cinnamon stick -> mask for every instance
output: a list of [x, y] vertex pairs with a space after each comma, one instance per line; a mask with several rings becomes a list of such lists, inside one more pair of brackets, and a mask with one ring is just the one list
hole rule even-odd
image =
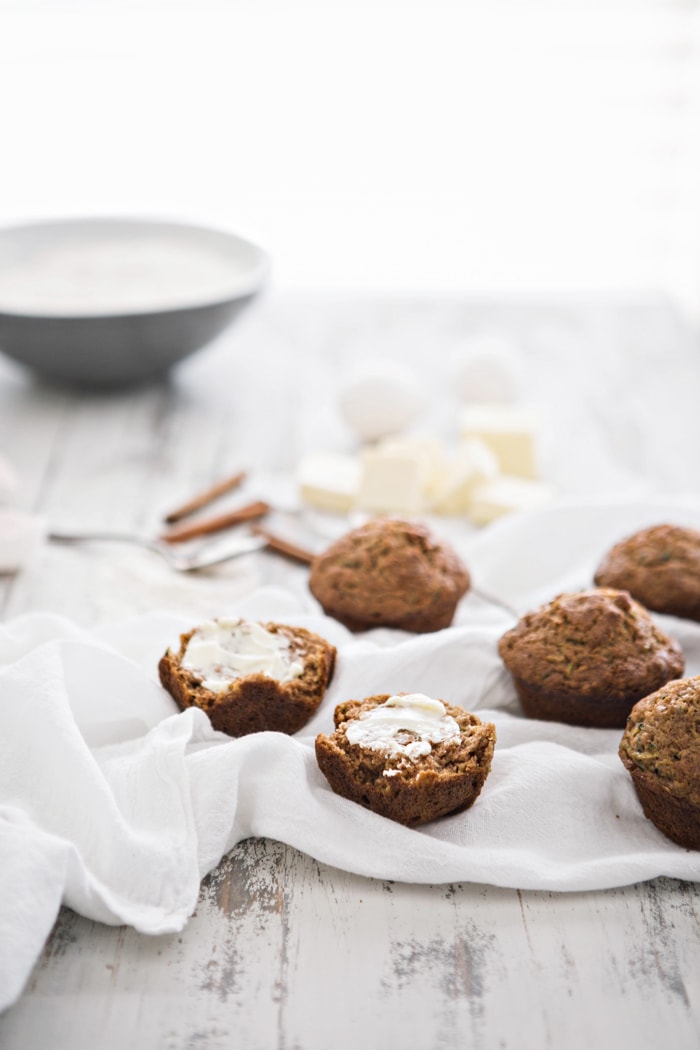
[[195, 496], [184, 504], [167, 514], [164, 519], [166, 523], [173, 524], [179, 521], [206, 506], [221, 496], [231, 491], [240, 485], [246, 477], [246, 471], [241, 471], [217, 483]]
[[253, 525], [250, 530], [252, 533], [265, 539], [267, 543], [268, 548], [299, 562], [310, 565], [316, 556], [312, 552], [300, 546], [282, 538], [271, 532], [261, 525]]
[[227, 513], [173, 529], [163, 534], [160, 538], [169, 543], [179, 543], [225, 529], [249, 520], [262, 517], [270, 511], [270, 505], [262, 501], [255, 501], [236, 510]]

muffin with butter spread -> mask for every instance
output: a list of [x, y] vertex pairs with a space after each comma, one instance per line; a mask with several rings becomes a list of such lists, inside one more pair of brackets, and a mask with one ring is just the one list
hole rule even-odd
[[629, 711], [638, 700], [684, 672], [684, 657], [679, 644], [656, 626], [647, 611], [626, 592], [611, 588], [593, 588], [576, 593], [563, 594], [539, 609], [527, 614], [499, 640], [499, 653], [512, 677], [525, 714], [533, 718], [601, 728], [624, 728]]
[[271, 622], [265, 623], [250, 622], [240, 619], [215, 619], [181, 635], [179, 650], [168, 649], [159, 662], [160, 681], [182, 710], [195, 705], [205, 711], [214, 728], [235, 737], [263, 731], [277, 731], [291, 735], [302, 728], [318, 708], [333, 675], [337, 650], [324, 639], [305, 629]]
[[620, 759], [630, 774], [644, 813], [664, 835], [679, 845], [689, 849], [700, 850], [700, 676], [671, 682], [638, 702], [631, 711], [619, 748]]
[[641, 530], [615, 544], [603, 558], [595, 573], [595, 584], [625, 589], [648, 609], [700, 622], [700, 532], [691, 528], [667, 524], [661, 524]]
[[362, 700], [351, 700], [337, 706], [334, 714], [335, 730], [330, 736], [318, 734], [315, 744], [318, 765], [335, 793], [383, 816], [408, 826], [415, 826], [469, 808], [479, 795], [490, 770], [495, 744], [495, 727], [460, 708], [421, 694], [381, 694]]
[[326, 612], [354, 632], [380, 626], [389, 626], [417, 633], [434, 632], [450, 625], [460, 600], [470, 587], [470, 575], [455, 550], [446, 542], [438, 539], [422, 524], [390, 518], [375, 518], [339, 538], [312, 562], [309, 587]]

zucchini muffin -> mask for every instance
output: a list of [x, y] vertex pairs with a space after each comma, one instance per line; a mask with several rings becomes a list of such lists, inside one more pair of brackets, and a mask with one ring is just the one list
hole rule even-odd
[[662, 524], [641, 530], [617, 543], [604, 557], [595, 573], [595, 584], [625, 589], [637, 600], [649, 609], [700, 622], [700, 532], [693, 529], [674, 525]]
[[206, 712], [214, 728], [235, 737], [267, 730], [293, 734], [303, 727], [319, 706], [333, 675], [336, 649], [319, 636], [302, 628], [273, 623], [248, 622], [240, 619], [218, 619], [203, 624], [182, 635], [178, 652], [167, 650], [159, 664], [160, 681], [182, 710], [195, 705]]
[[309, 587], [326, 612], [354, 632], [380, 626], [388, 626], [419, 633], [436, 631], [451, 624], [459, 601], [470, 587], [470, 575], [454, 549], [447, 543], [436, 539], [425, 525], [389, 518], [377, 518], [341, 537], [312, 562]]
[[610, 588], [594, 588], [577, 593], [562, 594], [545, 606], [522, 617], [516, 626], [503, 635], [498, 646], [500, 655], [511, 674], [524, 712], [529, 717], [591, 727], [624, 728], [628, 714], [637, 701], [684, 672], [684, 657], [679, 644], [656, 627], [647, 611], [626, 592]]
[[645, 815], [665, 835], [674, 842], [689, 849], [700, 850], [700, 676], [672, 682], [641, 700], [632, 709], [619, 748], [620, 758], [630, 774]]
[[408, 826], [417, 826], [442, 816], [466, 809], [476, 800], [490, 771], [495, 743], [495, 727], [460, 708], [420, 694], [381, 694], [362, 700], [351, 700], [337, 706], [335, 712], [335, 730], [331, 736], [318, 735], [315, 745], [317, 762], [334, 792], [383, 816]]

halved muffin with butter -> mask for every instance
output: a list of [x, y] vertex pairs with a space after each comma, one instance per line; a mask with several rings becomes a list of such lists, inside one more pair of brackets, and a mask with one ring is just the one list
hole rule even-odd
[[490, 771], [495, 743], [495, 727], [463, 709], [421, 694], [381, 694], [362, 700], [350, 700], [337, 706], [334, 714], [335, 730], [330, 736], [318, 735], [315, 744], [317, 762], [334, 792], [375, 812], [405, 825], [415, 826], [470, 807], [478, 796]]
[[277, 731], [291, 735], [302, 728], [318, 708], [333, 675], [337, 650], [321, 637], [305, 629], [271, 622], [261, 623], [236, 619], [216, 619], [205, 623], [182, 635], [178, 651], [167, 650], [159, 663], [160, 680], [182, 710], [195, 705], [206, 712], [214, 728], [235, 737], [263, 731]]

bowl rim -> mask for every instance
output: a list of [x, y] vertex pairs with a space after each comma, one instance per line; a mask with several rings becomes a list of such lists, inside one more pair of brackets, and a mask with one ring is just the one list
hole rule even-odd
[[151, 305], [108, 308], [86, 309], [80, 312], [51, 309], [16, 309], [0, 304], [0, 318], [34, 321], [66, 321], [77, 322], [152, 316], [225, 305], [253, 295], [264, 285], [270, 270], [270, 257], [259, 245], [225, 228], [197, 222], [157, 216], [121, 215], [106, 214], [29, 220], [0, 226], [0, 248], [4, 238], [37, 231], [94, 229], [105, 228], [130, 228], [144, 231], [155, 230], [181, 232], [213, 238], [251, 254], [250, 268], [233, 282], [230, 291], [208, 296], [183, 297], [180, 301], [164, 305], [156, 301]]

